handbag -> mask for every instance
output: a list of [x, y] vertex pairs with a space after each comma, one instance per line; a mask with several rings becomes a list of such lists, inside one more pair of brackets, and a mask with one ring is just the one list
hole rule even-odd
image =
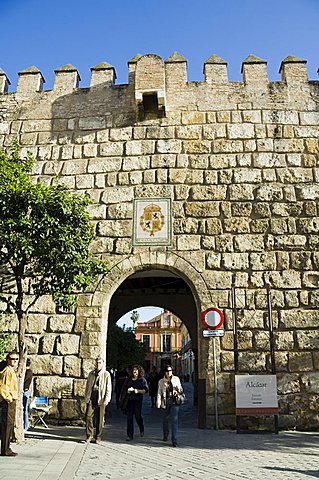
[[176, 392], [176, 393], [173, 397], [173, 403], [177, 405], [182, 405], [184, 404], [186, 400], [186, 396], [185, 396], [184, 392]]
[[126, 379], [123, 385], [120, 396], [119, 403], [119, 407], [122, 412], [126, 415], [127, 413], [127, 409], [129, 398], [130, 397], [127, 391], [128, 380]]

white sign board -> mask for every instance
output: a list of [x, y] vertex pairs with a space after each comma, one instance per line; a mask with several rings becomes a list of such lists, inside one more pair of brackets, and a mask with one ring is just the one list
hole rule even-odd
[[236, 415], [267, 415], [278, 414], [277, 384], [276, 375], [235, 375], [236, 408]]
[[225, 331], [223, 330], [225, 329], [220, 329], [216, 330], [203, 330], [203, 337], [220, 337], [224, 336]]

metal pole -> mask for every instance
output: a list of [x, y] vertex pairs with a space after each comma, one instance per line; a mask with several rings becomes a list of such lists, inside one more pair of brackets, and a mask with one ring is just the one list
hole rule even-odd
[[[269, 287], [267, 287], [267, 303], [268, 311], [269, 327], [270, 347], [271, 367], [273, 376], [274, 375], [276, 375], [275, 351], [275, 341], [273, 332], [272, 311], [271, 296], [271, 292]], [[279, 432], [279, 421], [278, 414], [274, 414], [274, 423], [275, 433], [278, 434]]]
[[216, 355], [216, 347], [215, 342], [216, 338], [214, 336], [213, 339], [213, 354], [214, 374], [214, 393], [215, 413], [215, 426], [216, 430], [219, 430], [218, 417], [218, 393], [217, 378], [217, 374]]

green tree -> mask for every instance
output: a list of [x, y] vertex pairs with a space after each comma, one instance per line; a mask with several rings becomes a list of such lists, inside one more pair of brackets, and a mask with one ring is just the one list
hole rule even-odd
[[[10, 296], [2, 292], [0, 299], [5, 306], [5, 311], [15, 313], [19, 326], [18, 335], [20, 359], [18, 372], [20, 392], [22, 392], [26, 358], [25, 335], [28, 312], [41, 295], [51, 295], [57, 306], [69, 310], [76, 306], [77, 294], [92, 286], [98, 275], [107, 273], [108, 268], [105, 263], [93, 257], [90, 251], [90, 244], [94, 237], [94, 230], [90, 222], [87, 207], [90, 202], [89, 197], [72, 194], [66, 186], [55, 183], [49, 185], [33, 182], [31, 172], [35, 161], [30, 154], [21, 159], [18, 144], [14, 143], [9, 154], [0, 148], [0, 265], [1, 273], [6, 271], [15, 285], [16, 294]], [[19, 418], [18, 426], [20, 423], [23, 438], [22, 422]]]
[[134, 364], [139, 364], [144, 365], [145, 361], [146, 351], [145, 346], [135, 338], [133, 331], [126, 331], [116, 325], [109, 327], [108, 337], [108, 341], [107, 364], [111, 367], [121, 370]]
[[133, 329], [134, 331], [136, 327], [136, 323], [137, 323], [139, 318], [139, 314], [137, 310], [133, 310], [130, 318], [132, 321], [133, 325]]

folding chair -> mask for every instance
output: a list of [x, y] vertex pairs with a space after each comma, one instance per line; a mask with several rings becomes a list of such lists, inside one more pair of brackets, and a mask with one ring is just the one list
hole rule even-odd
[[44, 418], [49, 412], [51, 408], [51, 407], [48, 403], [48, 397], [44, 396], [37, 396], [39, 397], [34, 397], [30, 405], [30, 412], [35, 415], [36, 419], [33, 425], [34, 428], [38, 423], [41, 423], [45, 428], [49, 428], [44, 419]]

